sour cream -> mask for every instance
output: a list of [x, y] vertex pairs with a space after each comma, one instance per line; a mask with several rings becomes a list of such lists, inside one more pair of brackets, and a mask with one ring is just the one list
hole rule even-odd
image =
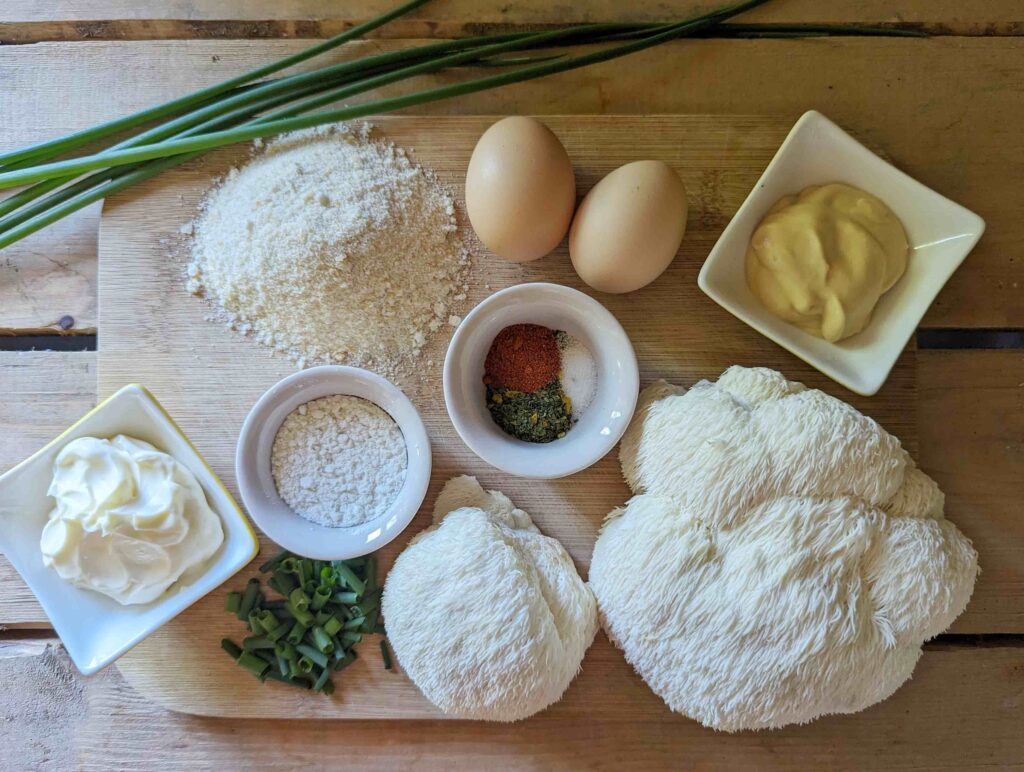
[[125, 606], [152, 602], [189, 571], [202, 565], [217, 551], [224, 538], [220, 518], [209, 506], [195, 475], [169, 455], [140, 440], [118, 434], [113, 440], [84, 437], [71, 442], [57, 455], [48, 494], [57, 502], [42, 533], [40, 545], [44, 563], [72, 585], [105, 594]]

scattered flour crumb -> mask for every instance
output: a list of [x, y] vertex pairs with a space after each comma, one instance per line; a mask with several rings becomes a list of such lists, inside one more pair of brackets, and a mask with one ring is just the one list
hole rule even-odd
[[231, 170], [208, 196], [196, 221], [186, 285], [189, 292], [211, 300], [231, 327], [295, 359], [315, 363], [345, 363], [371, 367], [392, 376], [412, 369], [431, 332], [436, 332], [464, 299], [460, 291], [470, 267], [469, 254], [457, 231], [454, 199], [437, 181], [392, 144], [370, 138], [370, 127], [338, 124], [285, 135], [255, 147], [258, 152], [246, 165]]

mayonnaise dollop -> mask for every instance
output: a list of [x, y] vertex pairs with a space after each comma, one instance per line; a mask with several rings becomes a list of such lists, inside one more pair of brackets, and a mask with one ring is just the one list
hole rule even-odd
[[220, 518], [209, 506], [203, 491], [193, 474], [169, 455], [140, 440], [118, 434], [113, 440], [83, 437], [70, 442], [56, 457], [49, 493], [57, 502], [43, 530], [40, 543], [44, 564], [55, 569], [60, 577], [76, 586], [100, 592], [127, 606], [152, 602], [191, 569], [204, 563], [217, 551], [224, 538]]
[[834, 183], [805, 189], [798, 195], [787, 196], [777, 202], [754, 232], [746, 257], [746, 278], [751, 291], [775, 315], [833, 343], [857, 333], [865, 328], [880, 297], [896, 283], [906, 270], [909, 248], [906, 232], [896, 215], [879, 198], [846, 184]]

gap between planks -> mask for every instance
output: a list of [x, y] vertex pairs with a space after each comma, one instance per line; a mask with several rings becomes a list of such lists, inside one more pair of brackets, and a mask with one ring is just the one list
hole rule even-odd
[[[96, 41], [101, 40], [320, 38], [332, 36], [395, 6], [398, 0], [352, 0], [341, 6], [326, 6], [318, 0], [249, 0], [245, 2], [191, 2], [186, 5], [155, 0], [138, 0], [129, 6], [118, 0], [81, 0], [73, 4], [52, 0], [7, 0], [0, 9], [0, 41], [13, 44], [46, 41]], [[478, 0], [474, 4], [436, 0], [374, 31], [373, 36], [393, 38], [445, 38], [513, 31], [546, 29], [559, 25], [589, 22], [624, 21], [648, 22], [687, 18], [726, 2], [696, 2], [685, 0], [669, 6], [661, 0], [638, 0], [627, 5], [618, 0], [584, 0], [570, 4], [523, 0], [511, 5], [503, 0]], [[1014, 36], [1024, 33], [1024, 16], [1017, 0], [933, 0], [925, 2], [907, 0], [895, 7], [885, 0], [793, 0], [769, 3], [740, 17], [746, 23], [880, 24], [923, 31], [940, 36]]]

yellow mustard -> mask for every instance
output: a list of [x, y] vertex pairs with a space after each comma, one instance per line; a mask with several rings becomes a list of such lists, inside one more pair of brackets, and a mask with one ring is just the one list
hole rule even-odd
[[755, 230], [745, 258], [748, 287], [773, 314], [833, 343], [864, 330], [881, 295], [892, 287], [905, 272], [909, 250], [906, 232], [896, 215], [877, 197], [842, 182], [805, 188], [801, 193], [784, 197], [776, 203]]

